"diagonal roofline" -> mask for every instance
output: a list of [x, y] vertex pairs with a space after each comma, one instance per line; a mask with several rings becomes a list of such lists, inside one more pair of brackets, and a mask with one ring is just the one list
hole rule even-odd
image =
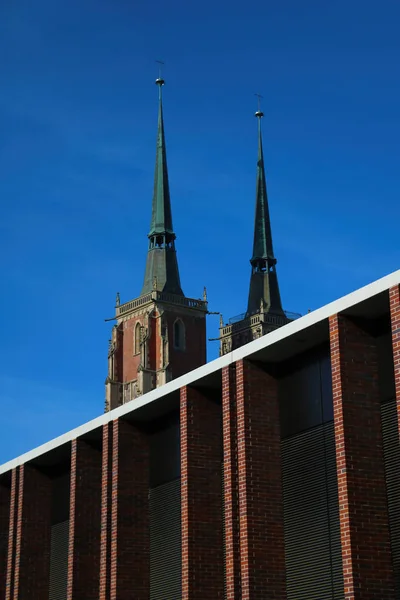
[[100, 416], [74, 429], [7, 462], [0, 466], [0, 475], [13, 469], [92, 431], [107, 423], [132, 413], [144, 407], [152, 404], [173, 392], [178, 392], [181, 387], [188, 385], [194, 385], [204, 378], [241, 359], [249, 359], [258, 352], [317, 324], [322, 322], [331, 316], [344, 311], [386, 291], [393, 286], [400, 284], [400, 269], [399, 269], [320, 308], [280, 328], [194, 370], [158, 388], [151, 391], [139, 398]]

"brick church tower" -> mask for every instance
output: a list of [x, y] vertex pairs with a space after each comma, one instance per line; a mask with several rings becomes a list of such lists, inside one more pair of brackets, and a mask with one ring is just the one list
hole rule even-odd
[[173, 229], [169, 187], [163, 117], [162, 96], [163, 79], [159, 78], [155, 81], [159, 89], [159, 107], [155, 173], [151, 223], [148, 237], [149, 243], [143, 287], [139, 297], [122, 304], [117, 294], [115, 324], [112, 330], [108, 356], [108, 375], [106, 379], [106, 412], [206, 363], [206, 326], [207, 300], [205, 290], [202, 299], [187, 298], [182, 291], [175, 247], [176, 236]]
[[262, 141], [261, 119], [264, 116], [260, 109], [255, 114], [258, 121], [258, 153], [256, 187], [256, 197], [253, 253], [250, 260], [251, 271], [247, 311], [239, 316], [232, 318], [225, 325], [221, 315], [220, 330], [220, 355], [223, 355], [289, 322], [300, 315], [286, 313], [282, 308], [276, 268], [277, 261], [274, 255], [272, 240], [263, 152]]

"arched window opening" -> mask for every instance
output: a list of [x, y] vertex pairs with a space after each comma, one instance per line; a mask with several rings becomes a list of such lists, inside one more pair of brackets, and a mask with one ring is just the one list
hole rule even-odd
[[134, 354], [139, 354], [140, 352], [141, 332], [141, 326], [139, 322], [138, 322], [135, 327], [134, 340]]
[[174, 326], [174, 345], [175, 349], [182, 350], [186, 349], [185, 348], [185, 330], [183, 322], [179, 319], [175, 321]]

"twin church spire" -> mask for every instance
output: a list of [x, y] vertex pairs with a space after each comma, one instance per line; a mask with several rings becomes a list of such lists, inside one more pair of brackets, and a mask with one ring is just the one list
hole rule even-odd
[[[187, 298], [182, 291], [175, 245], [176, 237], [173, 226], [164, 128], [162, 91], [165, 83], [161, 76], [156, 81], [159, 91], [157, 142], [151, 220], [148, 236], [148, 248], [144, 281], [140, 296], [121, 304], [118, 293], [115, 310], [115, 323], [109, 345], [108, 360], [108, 374], [106, 380], [106, 412], [168, 382], [206, 363], [207, 359], [206, 316], [209, 312], [205, 287], [202, 298]], [[276, 261], [273, 250], [262, 144], [261, 119], [263, 115], [259, 109], [256, 114], [258, 121], [258, 152], [254, 238], [247, 312], [224, 326], [221, 315], [220, 332], [220, 353], [224, 354], [288, 322], [287, 318], [282, 310], [276, 272]]]
[[[147, 294], [153, 290], [184, 296], [181, 286], [175, 244], [176, 237], [173, 226], [168, 174], [163, 114], [162, 91], [165, 82], [161, 75], [156, 81], [159, 91], [158, 124], [152, 214], [149, 235], [149, 245], [144, 282], [141, 295]], [[258, 148], [255, 216], [253, 250], [251, 261], [251, 273], [248, 302], [246, 315], [250, 316], [262, 310], [266, 312], [270, 311], [280, 315], [283, 314], [276, 271], [276, 260], [274, 256], [263, 153], [261, 120], [264, 115], [260, 109], [255, 114], [258, 121]]]

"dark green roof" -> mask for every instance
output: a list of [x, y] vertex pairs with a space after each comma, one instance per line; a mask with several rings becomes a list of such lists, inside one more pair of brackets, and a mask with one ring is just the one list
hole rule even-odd
[[175, 234], [173, 230], [166, 153], [166, 149], [163, 118], [162, 95], [162, 86], [165, 81], [159, 78], [156, 82], [159, 87], [159, 101], [158, 124], [154, 186], [152, 205], [152, 216], [149, 234], [150, 245], [147, 256], [145, 276], [141, 295], [149, 293], [153, 290], [184, 296], [181, 286], [175, 244]]
[[254, 234], [253, 253], [251, 261], [259, 259], [274, 259], [270, 219], [269, 213], [266, 180], [264, 164], [262, 141], [261, 124], [261, 119], [259, 119], [258, 148], [257, 174], [256, 187], [256, 197], [255, 220]]
[[160, 88], [157, 141], [153, 199], [152, 204], [152, 215], [149, 236], [166, 233], [173, 234], [172, 214], [171, 207], [169, 185], [167, 163], [162, 104], [161, 87]]
[[276, 270], [276, 260], [274, 256], [268, 202], [262, 142], [261, 121], [263, 113], [259, 111], [255, 114], [258, 118], [258, 149], [255, 216], [253, 251], [251, 260], [252, 270], [250, 281], [247, 312], [247, 316], [259, 312], [262, 306], [263, 310], [277, 314], [283, 314]]

